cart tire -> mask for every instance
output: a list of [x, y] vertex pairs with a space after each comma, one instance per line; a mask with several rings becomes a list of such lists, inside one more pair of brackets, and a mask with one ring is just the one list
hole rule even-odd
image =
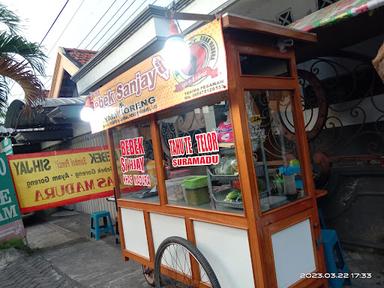
[[142, 269], [143, 275], [147, 283], [148, 284], [153, 287], [155, 287], [154, 270], [148, 267], [149, 266], [142, 265]]
[[[165, 239], [160, 245], [157, 250], [155, 258], [154, 268], [155, 286], [156, 288], [167, 287], [181, 287], [179, 286], [172, 286], [165, 283], [168, 282], [164, 280], [160, 271], [162, 261], [164, 253], [169, 247], [174, 246], [180, 246], [193, 257], [197, 261], [200, 266], [200, 272], [203, 271], [209, 281], [209, 285], [213, 288], [219, 288], [221, 287], [217, 278], [211, 266], [207, 260], [199, 250], [189, 241], [183, 238], [175, 236], [173, 236]], [[187, 287], [200, 287], [199, 285], [193, 286], [188, 285]]]

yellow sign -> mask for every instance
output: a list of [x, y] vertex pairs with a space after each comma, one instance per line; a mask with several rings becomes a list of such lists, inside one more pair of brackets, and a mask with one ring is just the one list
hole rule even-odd
[[110, 196], [113, 195], [113, 183], [109, 152], [105, 147], [83, 148], [82, 149], [26, 154], [12, 155], [8, 157], [21, 211], [23, 213], [66, 205], [91, 199]]
[[91, 122], [92, 133], [101, 131], [149, 114], [165, 109], [196, 98], [227, 90], [227, 73], [224, 42], [220, 20], [216, 20], [205, 25], [185, 37], [189, 44], [191, 53], [191, 62], [186, 68], [179, 71], [169, 69], [164, 61], [163, 50], [130, 69], [91, 94], [90, 99], [93, 105], [96, 115]]

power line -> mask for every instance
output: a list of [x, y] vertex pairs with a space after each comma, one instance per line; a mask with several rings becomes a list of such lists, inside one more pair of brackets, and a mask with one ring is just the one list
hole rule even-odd
[[43, 83], [44, 88], [51, 80], [52, 77], [53, 79], [53, 76], [48, 76], [45, 78], [48, 78], [44, 84]]
[[[49, 56], [56, 47], [56, 45], [59, 41], [63, 35], [66, 30], [69, 26], [80, 9], [85, 1], [86, 0], [82, 0], [82, 1], [76, 10], [73, 14], [71, 18], [69, 20], [59, 36], [55, 42], [56, 43], [53, 43], [51, 48], [48, 53], [47, 56]], [[52, 77], [46, 76], [46, 80], [43, 86], [45, 88], [49, 82], [50, 82]], [[47, 88], [49, 88], [48, 86]]]
[[98, 35], [103, 31], [112, 20], [118, 13], [122, 8], [129, 0], [126, 0], [116, 11], [111, 17], [109, 21], [103, 26], [99, 32], [85, 47], [87, 50], [88, 48], [93, 41], [97, 36]]
[[114, 5], [117, 0], [114, 0], [114, 1], [104, 13], [99, 19], [96, 23], [88, 33], [77, 46], [77, 48], [79, 48], [86, 38], [92, 33], [95, 28], [105, 16], [109, 11], [113, 5]]
[[56, 41], [52, 46], [51, 50], [49, 51], [47, 56], [49, 56], [55, 47], [55, 46], [59, 41], [66, 30], [69, 26], [72, 21], [78, 12], [85, 1], [86, 0], [82, 0], [82, 1], [70, 19], [64, 28]]
[[43, 38], [40, 42], [39, 46], [41, 46], [41, 45], [53, 27], [58, 19], [65, 8], [69, 1], [70, 0], [67, 0], [56, 17], [55, 19], [46, 33]]
[[[108, 29], [99, 39], [92, 47], [91, 50], [94, 49], [94, 48], [105, 36], [109, 31]], [[137, 0], [134, 0], [124, 11], [121, 15], [121, 16], [125, 14], [128, 10]], [[109, 27], [112, 28], [120, 19], [121, 18], [116, 18], [118, 19]], [[140, 6], [142, 6], [141, 4]]]
[[[145, 5], [145, 2], [137, 8], [128, 18], [119, 28], [114, 31], [116, 32], [112, 34], [105, 42], [106, 43], [107, 43], [113, 38], [121, 31], [120, 29], [129, 21], [142, 6]], [[158, 0], [156, 0], [150, 5], [154, 5]]]
[[[63, 6], [60, 11], [57, 15], [55, 19], [52, 23], [50, 27], [42, 39], [39, 44], [40, 47], [41, 45], [45, 39], [46, 38], [53, 27], [58, 19], [65, 8], [69, 1], [70, 0], [67, 0]], [[12, 90], [16, 82], [15, 80], [12, 84], [11, 88], [8, 90], [10, 91]]]

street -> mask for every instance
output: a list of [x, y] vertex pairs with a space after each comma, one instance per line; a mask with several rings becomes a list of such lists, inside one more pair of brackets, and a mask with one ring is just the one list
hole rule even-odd
[[[64, 210], [60, 210], [50, 215], [40, 213], [24, 220], [27, 233], [28, 245], [31, 249], [30, 253], [20, 252], [19, 250], [11, 249], [0, 251], [0, 282], [2, 288], [11, 288], [56, 287], [60, 288], [85, 287], [107, 287], [112, 288], [125, 287], [134, 288], [149, 287], [142, 276], [141, 267], [133, 261], [123, 262], [120, 250], [120, 245], [115, 245], [115, 238], [111, 235], [104, 237], [97, 241], [89, 238], [90, 215], [79, 212]], [[354, 279], [352, 287], [359, 288], [384, 287], [383, 269], [384, 257], [379, 257], [375, 254], [359, 251], [345, 250], [347, 263], [352, 271], [369, 271], [373, 273], [373, 279]]]
[[25, 221], [26, 225], [28, 245], [32, 250], [30, 255], [11, 249], [0, 252], [0, 282], [2, 288], [61, 287], [115, 287], [148, 287], [141, 273], [141, 267], [133, 261], [123, 262], [120, 251], [120, 245], [115, 245], [115, 238], [111, 236], [103, 237], [100, 241], [91, 240], [88, 235], [89, 229], [89, 215], [76, 212], [63, 210], [52, 214], [48, 217], [39, 217], [33, 216]]

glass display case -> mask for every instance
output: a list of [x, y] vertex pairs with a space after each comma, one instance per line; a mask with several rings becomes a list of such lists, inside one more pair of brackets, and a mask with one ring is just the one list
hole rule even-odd
[[257, 183], [259, 194], [260, 207], [263, 212], [303, 198], [305, 194], [301, 172], [299, 156], [297, 152], [297, 145], [295, 139], [289, 136], [295, 129], [292, 106], [292, 92], [288, 90], [250, 90], [245, 92], [245, 99], [248, 124], [252, 150], [253, 160], [257, 178]]
[[165, 182], [168, 203], [174, 205], [188, 206], [202, 209], [219, 210], [235, 213], [242, 213], [243, 209], [237, 160], [235, 153], [234, 134], [231, 122], [230, 109], [226, 100], [222, 100], [210, 105], [201, 106], [170, 117], [162, 118], [157, 121], [161, 135], [161, 142], [163, 153], [163, 160], [166, 178]]
[[134, 125], [124, 125], [113, 129], [113, 142], [115, 154], [117, 173], [120, 189], [121, 198], [158, 203], [159, 199], [157, 189], [157, 185], [156, 164], [154, 159], [152, 142], [150, 132], [150, 125], [147, 123], [141, 123]]

